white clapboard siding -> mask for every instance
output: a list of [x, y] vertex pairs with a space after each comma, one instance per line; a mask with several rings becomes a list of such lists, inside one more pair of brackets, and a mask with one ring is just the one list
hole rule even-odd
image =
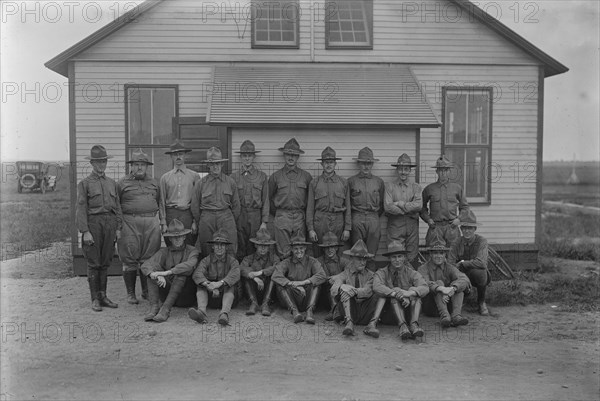
[[[146, 12], [137, 21], [130, 23], [77, 56], [81, 60], [150, 60], [173, 61], [231, 61], [278, 62], [282, 60], [289, 62], [357, 62], [404, 63], [491, 64], [536, 65], [537, 61], [464, 11], [457, 17], [457, 6], [449, 0], [425, 0], [417, 2], [408, 2], [393, 0], [374, 0], [373, 34], [374, 45], [372, 50], [325, 50], [325, 0], [300, 0], [300, 40], [298, 49], [251, 49], [251, 19], [246, 15], [251, 0], [224, 1], [168, 0]], [[313, 18], [314, 58], [311, 61], [311, 14]], [[439, 10], [430, 14], [426, 10]], [[497, 10], [489, 9], [493, 15]], [[505, 6], [502, 12], [509, 12]]]
[[[446, 86], [470, 86], [493, 87], [495, 100], [492, 106], [492, 178], [491, 193], [492, 201], [490, 205], [476, 205], [472, 207], [482, 225], [477, 231], [483, 235], [492, 243], [510, 244], [535, 243], [535, 226], [537, 141], [538, 107], [537, 103], [538, 67], [517, 66], [413, 66], [413, 72], [424, 89], [435, 115], [443, 122], [441, 87]], [[423, 186], [436, 180], [435, 170], [430, 168], [441, 153], [442, 136], [441, 129], [421, 129], [421, 182]], [[421, 224], [421, 235], [425, 235], [426, 227]]]
[[[284, 166], [282, 154], [278, 149], [284, 145], [290, 138], [295, 137], [298, 141], [302, 150], [306, 152], [299, 159], [299, 166], [311, 173], [315, 177], [322, 173], [322, 167], [317, 159], [321, 157], [321, 152], [326, 146], [330, 146], [336, 151], [337, 157], [343, 158], [337, 163], [337, 173], [346, 179], [358, 173], [356, 162], [352, 159], [357, 157], [359, 150], [366, 146], [371, 148], [379, 162], [374, 163], [372, 172], [387, 182], [393, 180], [395, 176], [395, 169], [390, 165], [396, 162], [399, 154], [406, 153], [414, 160], [416, 156], [416, 131], [412, 130], [388, 129], [264, 129], [236, 128], [232, 131], [232, 150], [237, 151], [244, 140], [249, 139], [254, 142], [256, 149], [261, 151], [257, 156], [256, 160], [257, 166], [269, 175]], [[386, 218], [382, 216], [382, 235], [378, 254], [385, 252], [387, 245], [386, 230]], [[239, 168], [239, 162], [236, 158], [236, 154], [232, 152], [233, 170]]]

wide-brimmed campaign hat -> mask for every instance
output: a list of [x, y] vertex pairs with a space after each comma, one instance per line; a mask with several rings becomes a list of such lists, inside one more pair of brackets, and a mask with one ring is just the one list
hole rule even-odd
[[340, 243], [336, 234], [330, 231], [329, 231], [322, 236], [321, 243], [318, 244], [318, 246], [323, 248], [330, 247], [340, 247], [344, 245]]
[[441, 251], [446, 252], [450, 250], [451, 249], [446, 246], [446, 241], [440, 236], [438, 236], [433, 239], [429, 245], [425, 250], [425, 251], [430, 252]]
[[91, 148], [90, 152], [90, 156], [85, 156], [84, 158], [88, 160], [106, 160], [112, 158], [112, 156], [107, 155], [107, 152], [104, 146], [100, 145], [95, 145]]
[[262, 228], [257, 231], [256, 236], [255, 238], [250, 238], [250, 241], [258, 245], [272, 245], [276, 243], [272, 238], [269, 232], [266, 228]]
[[311, 242], [307, 242], [305, 236], [302, 234], [298, 232], [294, 234], [291, 239], [290, 246], [301, 245], [309, 245], [313, 244]]
[[216, 231], [213, 235], [212, 240], [206, 242], [206, 243], [211, 244], [233, 244], [229, 241], [229, 237], [226, 231], [220, 229]]
[[255, 151], [255, 146], [253, 142], [249, 140], [245, 140], [241, 145], [240, 147], [240, 151], [235, 151], [235, 153], [239, 153], [241, 154], [246, 153], [250, 153], [255, 154], [261, 152], [256, 150]]
[[392, 240], [388, 246], [388, 251], [385, 253], [383, 253], [383, 256], [390, 256], [396, 254], [406, 254], [408, 253], [403, 242], [396, 240]]
[[461, 212], [459, 216], [460, 224], [460, 226], [467, 226], [476, 227], [481, 225], [482, 224], [478, 223], [475, 215], [473, 211], [469, 209], [461, 211]]
[[216, 147], [212, 147], [207, 150], [207, 154], [206, 159], [203, 163], [214, 163], [221, 162], [229, 160], [227, 159], [222, 158], [222, 154], [220, 149]]
[[452, 162], [444, 155], [441, 155], [436, 161], [436, 165], [431, 167], [437, 169], [440, 168], [452, 168], [453, 166]]
[[295, 138], [291, 138], [284, 146], [284, 147], [277, 149], [283, 153], [298, 155], [306, 153], [304, 151], [300, 149], [300, 145], [299, 144]]
[[149, 160], [149, 156], [145, 153], [143, 151], [140, 147], [139, 149], [133, 152], [131, 158], [127, 163], [130, 164], [137, 162], [143, 162], [147, 164], [148, 165], [153, 165], [153, 163]]
[[324, 161], [327, 160], [341, 160], [341, 158], [337, 158], [335, 150], [328, 146], [322, 151], [321, 158], [316, 160]]
[[368, 147], [365, 147], [359, 151], [357, 159], [356, 157], [352, 159], [358, 162], [372, 162], [379, 161], [379, 159], [374, 158], [374, 155], [372, 150]]
[[391, 164], [391, 166], [396, 167], [416, 167], [416, 164], [413, 164], [411, 158], [405, 153], [403, 153], [398, 159], [396, 164]]
[[168, 225], [167, 230], [167, 232], [163, 233], [163, 237], [169, 237], [182, 236], [186, 235], [191, 232], [191, 230], [185, 228], [183, 223], [177, 219], [173, 219]]
[[170, 154], [174, 153], [181, 152], [187, 153], [192, 151], [192, 149], [186, 148], [184, 144], [178, 139], [176, 139], [174, 143], [170, 145], [170, 150], [164, 153], [166, 154]]
[[366, 245], [362, 239], [359, 239], [353, 246], [352, 248], [343, 252], [343, 254], [353, 257], [366, 258], [373, 258], [374, 254], [369, 253]]

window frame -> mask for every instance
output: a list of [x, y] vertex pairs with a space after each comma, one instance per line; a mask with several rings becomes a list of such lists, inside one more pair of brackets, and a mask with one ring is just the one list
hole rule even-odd
[[[271, 1], [265, 0], [251, 0], [251, 49], [299, 49], [300, 45], [300, 13], [301, 15], [299, 0], [275, 0]], [[257, 9], [253, 4], [260, 3], [266, 4], [264, 3], [271, 4], [277, 2], [281, 5], [281, 3], [294, 3], [296, 8], [295, 29], [294, 28], [295, 39], [294, 43], [286, 42], [280, 41], [282, 42], [258, 41], [256, 39], [256, 23], [257, 19], [255, 14]]]
[[[134, 88], [137, 89], [174, 89], [175, 93], [175, 115], [172, 117], [179, 118], [179, 85], [175, 84], [126, 84], [123, 86], [124, 94], [124, 103], [125, 125], [125, 160], [126, 164], [125, 169], [127, 174], [129, 173], [127, 163], [129, 160], [131, 151], [139, 148], [146, 149], [163, 149], [168, 150], [171, 144], [131, 144], [129, 140], [130, 136], [129, 123], [130, 123], [129, 106], [129, 90]], [[176, 132], [171, 134], [176, 135]], [[154, 169], [151, 170], [154, 174]], [[154, 177], [158, 179], [159, 177]]]
[[[463, 177], [461, 184], [470, 204], [475, 205], [491, 205], [492, 201], [491, 169], [492, 165], [493, 137], [493, 106], [494, 92], [493, 87], [465, 86], [443, 86], [442, 89], [442, 154], [446, 154], [446, 149], [478, 149], [483, 148], [487, 149], [487, 161], [485, 169], [485, 178], [487, 182], [487, 195], [486, 200], [477, 200], [473, 201], [468, 197], [465, 180], [466, 176], [465, 165], [461, 166]], [[489, 95], [488, 132], [488, 144], [450, 144], [446, 142], [446, 131], [447, 125], [446, 116], [447, 98], [448, 92], [455, 92], [469, 95], [471, 91], [483, 92], [487, 91]], [[467, 136], [468, 132], [464, 134]]]
[[373, 50], [374, 46], [373, 28], [374, 22], [374, 0], [351, 0], [354, 1], [358, 1], [364, 4], [365, 7], [369, 6], [369, 9], [365, 8], [365, 14], [366, 12], [365, 20], [368, 25], [367, 29], [365, 31], [369, 38], [369, 44], [353, 44], [349, 41], [347, 45], [342, 42], [334, 42], [334, 44], [330, 44], [330, 24], [328, 8], [328, 4], [333, 3], [337, 3], [336, 1], [328, 0], [324, 3], [325, 25], [325, 50]]

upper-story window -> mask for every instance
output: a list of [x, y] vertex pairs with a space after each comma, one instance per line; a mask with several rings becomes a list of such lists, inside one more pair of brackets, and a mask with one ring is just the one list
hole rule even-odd
[[326, 1], [325, 7], [326, 49], [345, 49], [349, 48], [356, 49], [373, 49], [373, 0], [339, 0], [337, 1]]
[[253, 0], [251, 9], [252, 13], [252, 48], [299, 48], [299, 18], [300, 12], [298, 0]]
[[492, 104], [492, 88], [469, 88], [443, 88], [444, 112], [444, 128], [443, 151], [446, 155], [457, 167], [456, 172], [452, 174], [451, 179], [462, 185], [470, 203], [490, 203], [491, 182], [489, 177], [491, 164]]

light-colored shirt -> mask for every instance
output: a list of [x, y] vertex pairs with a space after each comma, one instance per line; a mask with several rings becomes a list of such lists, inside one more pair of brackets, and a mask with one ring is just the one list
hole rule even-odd
[[161, 224], [166, 224], [166, 214], [164, 209], [169, 208], [176, 208], [180, 210], [188, 210], [191, 206], [191, 201], [193, 192], [193, 188], [195, 184], [200, 178], [197, 173], [184, 167], [180, 168], [175, 168], [164, 174], [160, 179], [160, 193], [162, 200], [160, 205], [161, 209]]
[[408, 182], [403, 182], [398, 179], [394, 182], [385, 183], [385, 193], [384, 208], [387, 215], [392, 216], [407, 216], [418, 220], [420, 211], [422, 208], [422, 190], [419, 184]]

